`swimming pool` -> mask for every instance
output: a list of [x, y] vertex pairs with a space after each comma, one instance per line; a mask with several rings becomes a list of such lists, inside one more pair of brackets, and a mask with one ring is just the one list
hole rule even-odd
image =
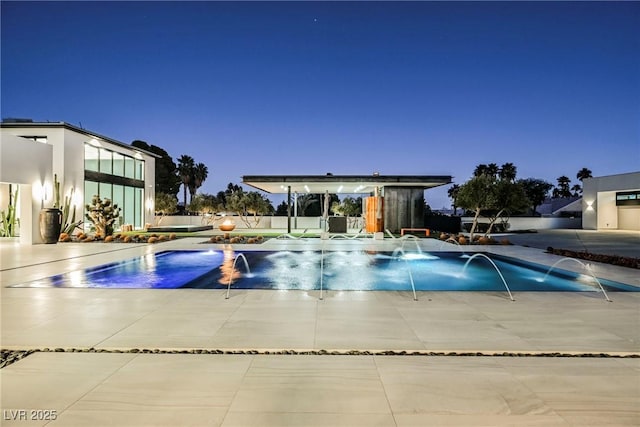
[[[241, 254], [230, 250], [215, 250], [195, 251], [179, 250], [155, 253], [125, 261], [67, 273], [13, 286], [18, 287], [64, 287], [165, 289], [188, 288], [225, 289], [231, 280], [233, 289], [318, 290], [321, 282], [324, 290], [349, 290], [408, 291], [413, 281], [416, 291], [506, 291], [501, 275], [512, 291], [599, 291], [599, 284], [589, 273], [575, 273], [555, 267], [549, 271], [549, 267], [494, 254], [475, 257], [457, 252], [408, 253], [365, 251], [248, 251]], [[603, 279], [598, 279], [606, 291], [640, 291], [636, 287]]]

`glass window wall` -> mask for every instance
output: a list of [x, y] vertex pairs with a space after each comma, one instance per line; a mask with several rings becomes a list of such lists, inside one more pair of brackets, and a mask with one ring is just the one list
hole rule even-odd
[[125, 169], [124, 176], [128, 178], [134, 178], [135, 176], [134, 163], [134, 159], [130, 157], [125, 157]]
[[125, 224], [135, 224], [135, 202], [134, 187], [124, 187], [124, 204], [123, 215]]
[[113, 175], [120, 176], [124, 176], [124, 155], [114, 152], [113, 155]]
[[89, 144], [85, 144], [85, 153], [84, 157], [85, 161], [85, 170], [94, 171], [99, 171], [99, 149]]
[[99, 153], [100, 157], [100, 168], [99, 172], [107, 174], [113, 174], [113, 164], [112, 160], [113, 160], [112, 156], [113, 152], [112, 151], [101, 148]]
[[144, 213], [143, 196], [143, 189], [139, 188], [135, 188], [134, 192], [135, 202], [135, 211], [136, 213], [135, 218], [135, 222], [134, 224], [135, 228], [140, 228], [144, 225], [142, 222]]
[[96, 182], [89, 181], [85, 181], [84, 189], [85, 205], [90, 205], [92, 201], [93, 196], [99, 194], [98, 185], [98, 183]]
[[103, 148], [99, 148], [86, 142], [85, 147], [85, 170], [98, 172], [106, 174], [140, 180], [144, 180], [144, 160], [136, 159], [132, 157]]
[[144, 161], [136, 159], [135, 160], [135, 174], [134, 178], [140, 180], [144, 180]]
[[[119, 220], [115, 222], [115, 229], [124, 224], [130, 224], [137, 228], [142, 228], [144, 224], [144, 190], [141, 188], [105, 183], [99, 183], [91, 181], [85, 181], [85, 204], [91, 204], [93, 196], [97, 195], [102, 199], [109, 198], [120, 210]], [[85, 224], [87, 230], [91, 227], [91, 223], [87, 221]]]
[[[144, 160], [139, 159], [104, 148], [85, 143], [85, 170], [92, 173], [85, 175], [85, 204], [90, 204], [94, 195], [98, 195], [102, 199], [108, 198], [120, 208], [120, 219], [115, 223], [116, 228], [123, 224], [130, 224], [137, 228], [141, 228], [144, 224], [144, 189], [139, 186], [143, 183], [137, 183], [132, 180], [144, 181], [144, 170], [145, 164]], [[91, 225], [88, 221], [84, 223], [87, 230]], [[127, 184], [131, 180], [131, 185]]]

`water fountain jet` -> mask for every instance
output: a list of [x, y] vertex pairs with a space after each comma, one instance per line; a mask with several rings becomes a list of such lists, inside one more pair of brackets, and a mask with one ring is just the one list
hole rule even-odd
[[[407, 268], [413, 293], [414, 302], [415, 301], [417, 301], [417, 296], [416, 294], [414, 281], [412, 273], [411, 268], [406, 257], [406, 253], [402, 247], [395, 248], [392, 254], [392, 259], [400, 260], [401, 258], [406, 264]], [[402, 257], [397, 256], [400, 252], [402, 255]]]
[[563, 258], [557, 261], [549, 268], [541, 282], [545, 281], [552, 270], [554, 268], [559, 264], [563, 262], [568, 260], [573, 261], [578, 263], [591, 274], [591, 275], [600, 288], [605, 297], [608, 302], [613, 302], [608, 296], [601, 283], [590, 268], [590, 264], [586, 264], [579, 260], [574, 258], [570, 258], [566, 257], [568, 258]]
[[234, 259], [232, 266], [231, 273], [229, 279], [226, 296], [225, 299], [229, 299], [230, 293], [230, 289], [233, 279], [233, 273], [235, 272], [236, 264], [238, 260], [238, 259], [242, 258], [243, 261], [247, 272], [247, 275], [251, 274], [247, 259], [243, 253], [239, 253]]
[[464, 256], [466, 254], [462, 246], [455, 238], [451, 237], [449, 237], [449, 238], [443, 241], [442, 242], [439, 249], [441, 250], [445, 243], [455, 243], [462, 252]]
[[499, 275], [507, 291], [511, 301], [515, 301], [504, 277], [499, 269], [492, 259], [486, 255], [481, 253], [476, 253], [469, 258], [464, 265], [462, 270], [462, 274], [464, 274], [469, 263], [475, 258], [480, 257], [487, 259], [493, 266]]

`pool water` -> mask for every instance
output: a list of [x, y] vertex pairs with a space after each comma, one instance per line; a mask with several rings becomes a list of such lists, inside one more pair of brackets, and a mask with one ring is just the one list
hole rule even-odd
[[[411, 279], [417, 291], [506, 291], [498, 270], [502, 274], [511, 291], [599, 291], [599, 285], [586, 269], [581, 275], [555, 267], [546, 278], [549, 267], [498, 255], [489, 255], [493, 263], [481, 256], [473, 258], [460, 252], [402, 253], [360, 251], [249, 251], [240, 254], [230, 250], [222, 251], [208, 250], [204, 251], [165, 251], [125, 261], [59, 275], [14, 286], [19, 287], [62, 287], [166, 289], [189, 288], [223, 289], [232, 281], [232, 288], [251, 289], [318, 290], [321, 282], [324, 290], [361, 290], [404, 291], [411, 290]], [[636, 287], [603, 279], [598, 279], [607, 291], [639, 291]]]

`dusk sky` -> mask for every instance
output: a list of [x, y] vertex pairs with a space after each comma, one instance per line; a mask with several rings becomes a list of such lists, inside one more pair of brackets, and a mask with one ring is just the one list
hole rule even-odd
[[[240, 183], [242, 175], [279, 174], [391, 174], [452, 175], [455, 183], [464, 184], [479, 163], [515, 163], [519, 178], [540, 178], [555, 185], [557, 176], [566, 175], [577, 185], [576, 172], [586, 166], [597, 176], [640, 171], [640, 2], [84, 2], [1, 2], [1, 117], [31, 118], [35, 121], [64, 121], [127, 143], [139, 139], [164, 148], [175, 160], [184, 153], [209, 166], [209, 177], [199, 191], [216, 194], [230, 182]], [[426, 192], [427, 202], [435, 209], [450, 207], [446, 186]]]

